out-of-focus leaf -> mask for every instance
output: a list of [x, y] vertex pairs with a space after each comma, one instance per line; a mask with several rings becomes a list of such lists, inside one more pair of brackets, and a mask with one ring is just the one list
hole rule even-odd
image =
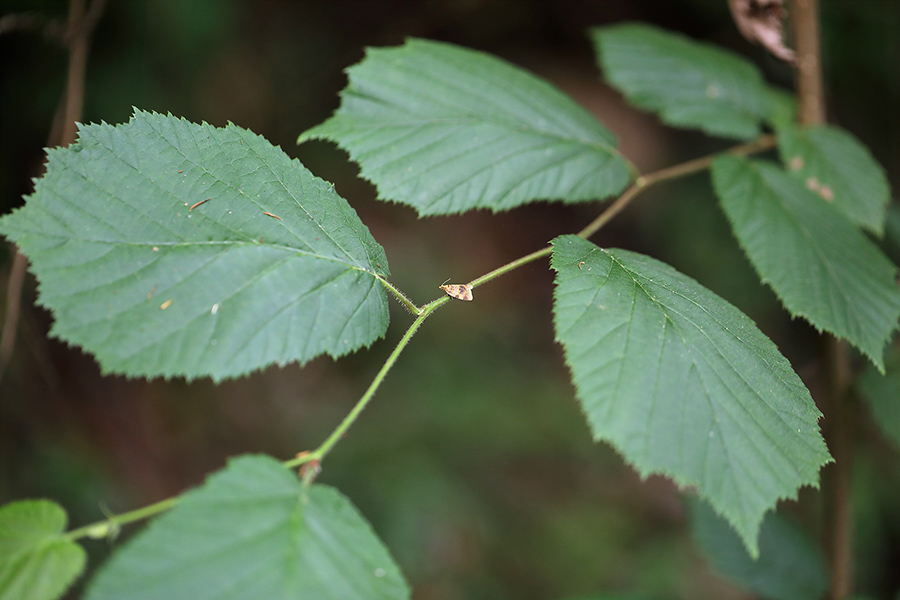
[[809, 190], [800, 182], [772, 164], [729, 156], [721, 156], [715, 160], [712, 170], [714, 186], [737, 239], [762, 280], [770, 285], [791, 314], [803, 317], [820, 330], [824, 329], [848, 341], [866, 354], [883, 373], [883, 348], [900, 319], [900, 289], [895, 280], [896, 268], [877, 247], [830, 204]]
[[348, 69], [349, 83], [342, 93], [342, 104], [333, 117], [301, 135], [298, 142], [321, 138], [337, 142], [360, 166], [362, 176], [377, 186], [379, 198], [413, 206], [420, 215], [453, 214], [476, 208], [505, 210], [540, 199], [560, 199], [571, 202], [601, 199], [618, 193], [628, 182], [628, 166], [617, 150], [615, 137], [581, 106], [547, 82], [500, 59], [481, 52], [427, 40], [409, 39], [402, 47], [368, 49], [364, 61]]
[[789, 172], [802, 181], [808, 188], [833, 205], [853, 222], [879, 235], [883, 233], [886, 214], [885, 208], [890, 199], [890, 191], [885, 173], [866, 148], [854, 137], [844, 130], [830, 126], [818, 126], [808, 128], [784, 127], [778, 130], [778, 138], [780, 155]]
[[875, 420], [886, 435], [900, 448], [900, 348], [894, 347], [888, 355], [885, 374], [881, 374], [871, 367], [865, 370], [855, 383], [862, 397], [867, 400], [871, 409]]
[[271, 457], [246, 456], [231, 460], [225, 469], [211, 476], [202, 487], [185, 495], [171, 512], [160, 517], [112, 557], [89, 586], [87, 600], [157, 600], [242, 600], [250, 598], [277, 600], [312, 598], [320, 600], [399, 600], [409, 598], [409, 589], [389, 553], [350, 502], [333, 488], [316, 484], [306, 491], [296, 476]]
[[388, 274], [385, 254], [353, 210], [332, 188], [264, 139], [232, 124], [223, 129], [138, 110], [128, 124], [82, 126], [77, 144], [49, 151], [47, 171], [23, 207], [0, 220], [0, 231], [20, 245], [40, 283], [40, 303], [54, 312], [53, 335], [94, 353], [104, 370], [136, 376], [235, 377], [272, 363], [305, 362], [324, 352], [336, 357], [370, 344], [384, 333], [388, 323], [387, 298], [380, 278]]
[[593, 29], [591, 35], [605, 79], [638, 107], [656, 113], [664, 123], [678, 127], [698, 129], [712, 135], [749, 140], [760, 133], [760, 124], [771, 112], [766, 87], [759, 72], [752, 63], [714, 46], [697, 42], [680, 35], [643, 24], [626, 23]]
[[60, 597], [83, 570], [86, 562], [86, 554], [80, 545], [62, 535], [67, 525], [67, 514], [61, 506], [48, 500], [29, 500], [14, 502], [0, 507], [0, 600], [53, 600]]
[[793, 94], [783, 89], [772, 86], [766, 86], [767, 94], [772, 110], [766, 120], [775, 129], [791, 127], [797, 122], [797, 111], [796, 100]]
[[574, 235], [555, 239], [552, 266], [557, 271], [553, 320], [582, 406], [595, 439], [609, 441], [642, 476], [663, 472], [681, 486], [693, 486], [733, 525], [752, 555], [757, 554], [757, 532], [764, 515], [780, 498], [793, 497], [801, 485], [817, 485], [819, 468], [830, 459], [817, 423], [821, 415], [801, 381], [772, 342], [743, 313], [690, 278], [649, 257], [618, 249], [604, 250]]
[[758, 558], [752, 558], [732, 528], [705, 502], [695, 499], [688, 502], [691, 515], [691, 527], [694, 538], [708, 560], [718, 572], [737, 583], [743, 588], [773, 600], [816, 600], [823, 597], [829, 586], [828, 572], [821, 550], [792, 522], [778, 513], [768, 513], [761, 526], [759, 540], [760, 549]]

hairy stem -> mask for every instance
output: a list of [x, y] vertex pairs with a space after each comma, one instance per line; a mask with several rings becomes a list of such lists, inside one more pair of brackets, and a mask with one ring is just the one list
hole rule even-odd
[[398, 289], [386, 280], [379, 276], [375, 276], [382, 284], [387, 289], [413, 314], [417, 316], [421, 315], [422, 310]]
[[291, 467], [310, 461], [321, 461], [331, 450], [356, 420], [371, 400], [388, 373], [421, 325], [435, 310], [448, 301], [449, 297], [443, 297], [423, 306], [418, 316], [410, 326], [362, 396], [350, 412], [319, 447], [310, 453], [285, 463], [286, 466]]

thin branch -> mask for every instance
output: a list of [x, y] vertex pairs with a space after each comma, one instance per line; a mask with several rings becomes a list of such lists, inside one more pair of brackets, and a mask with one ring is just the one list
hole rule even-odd
[[380, 276], [375, 276], [389, 292], [390, 291], [395, 297], [408, 311], [417, 316], [421, 314], [422, 310], [397, 288], [389, 282]]
[[[84, 0], [71, 0], [68, 23], [64, 36], [68, 44], [69, 54], [69, 62], [66, 87], [60, 100], [48, 140], [48, 147], [67, 146], [76, 140], [76, 122], [81, 121], [84, 98], [84, 82], [91, 35], [105, 8], [106, 0], [93, 0], [86, 14], [84, 10]], [[21, 296], [27, 262], [16, 247], [7, 288], [7, 302], [2, 331], [0, 335], [0, 383], [10, 361], [15, 345], [20, 308]]]
[[8, 282], [6, 304], [3, 329], [0, 335], [0, 382], [2, 382], [3, 376], [11, 359], [16, 339], [21, 302], [21, 295], [27, 263], [25, 256], [16, 250], [14, 254]]
[[[851, 485], [853, 453], [853, 411], [848, 404], [852, 379], [851, 358], [848, 344], [832, 336], [827, 336], [823, 361], [828, 373], [828, 388], [822, 408], [825, 415], [823, 431], [834, 462], [823, 469], [823, 493], [825, 501], [825, 545], [831, 581], [828, 599], [841, 600], [851, 595], [853, 564], [852, 538], [853, 534]], [[791, 16], [797, 56], [798, 117], [801, 124], [818, 125], [825, 122], [826, 112], [820, 43], [818, 0], [793, 0]]]
[[798, 118], [801, 124], [811, 125], [825, 123], [826, 117], [824, 87], [821, 64], [818, 0], [793, 0], [791, 7], [791, 19], [797, 58], [796, 74], [798, 94]]

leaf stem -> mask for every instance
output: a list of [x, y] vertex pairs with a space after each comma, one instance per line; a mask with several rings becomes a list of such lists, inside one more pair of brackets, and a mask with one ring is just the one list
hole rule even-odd
[[447, 297], [442, 297], [425, 305], [420, 309], [417, 317], [408, 329], [360, 399], [353, 408], [322, 444], [312, 452], [284, 463], [286, 467], [291, 468], [310, 461], [321, 461], [343, 436], [369, 403], [386, 376], [423, 322], [438, 308], [450, 299]]
[[[450, 300], [447, 296], [436, 299], [420, 308], [416, 307], [418, 315], [377, 374], [363, 395], [354, 407], [329, 436], [316, 450], [309, 452], [283, 463], [286, 468], [295, 468], [305, 463], [322, 460], [343, 436], [369, 403], [386, 376], [423, 322], [429, 316], [438, 308]], [[117, 515], [111, 515], [107, 519], [66, 532], [65, 537], [72, 540], [88, 537], [97, 539], [115, 535], [122, 525], [154, 516], [172, 508], [178, 503], [179, 497], [175, 496], [145, 507]], [[315, 470], [311, 469], [303, 478], [303, 484], [307, 487], [313, 482]]]
[[[633, 184], [593, 221], [577, 234], [581, 238], [588, 239], [619, 213], [642, 191], [646, 188], [664, 181], [675, 179], [709, 169], [714, 159], [721, 153], [716, 153], [695, 159], [642, 176], [638, 176]], [[759, 152], [773, 148], [776, 143], [776, 137], [770, 133], [750, 142], [733, 147], [726, 152], [735, 155], [744, 155]]]
[[376, 277], [384, 286], [388, 290], [413, 314], [417, 316], [421, 315], [422, 309], [415, 304], [398, 289], [385, 279], [377, 275]]
[[529, 263], [548, 255], [552, 252], [552, 246], [548, 246], [506, 264], [494, 270], [471, 281], [470, 284], [473, 287], [483, 284], [515, 269]]
[[116, 535], [123, 525], [150, 517], [170, 509], [178, 503], [179, 497], [175, 496], [147, 506], [128, 512], [117, 515], [110, 515], [106, 520], [87, 525], [67, 532], [64, 537], [71, 540], [87, 537], [100, 539]]
[[[642, 191], [649, 186], [688, 175], [708, 169], [719, 152], [695, 159], [642, 176], [638, 176], [630, 187], [595, 219], [577, 234], [581, 238], [588, 239], [617, 215]], [[504, 265], [469, 282], [474, 287], [483, 284], [517, 268], [548, 255], [552, 252], [552, 246], [548, 246]], [[751, 142], [739, 145], [729, 149], [728, 153], [736, 155], [744, 155], [766, 150], [775, 146], [776, 138], [771, 134], [766, 134]]]

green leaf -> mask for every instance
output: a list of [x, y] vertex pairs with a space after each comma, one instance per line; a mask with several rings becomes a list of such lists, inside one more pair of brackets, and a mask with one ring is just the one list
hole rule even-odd
[[80, 545], [63, 536], [68, 519], [64, 509], [57, 504], [48, 500], [29, 500], [14, 502], [0, 507], [0, 600], [52, 600], [61, 596], [78, 575], [83, 572], [86, 561], [86, 554]]
[[798, 122], [796, 100], [793, 94], [783, 89], [773, 86], [767, 86], [766, 90], [771, 109], [770, 113], [766, 120], [775, 129], [792, 127]]
[[377, 186], [379, 198], [414, 206], [420, 215], [454, 214], [475, 208], [506, 210], [538, 199], [559, 199], [575, 202], [605, 198], [621, 191], [629, 180], [627, 164], [615, 148], [615, 137], [581, 106], [547, 82], [500, 59], [484, 53], [432, 41], [410, 39], [401, 47], [367, 50], [366, 59], [348, 70], [349, 84], [342, 93], [341, 107], [329, 120], [300, 135], [299, 142], [317, 138], [335, 141], [361, 166], [361, 175]]
[[885, 209], [890, 199], [890, 191], [885, 173], [866, 148], [852, 135], [840, 128], [828, 126], [803, 128], [785, 127], [778, 130], [778, 141], [781, 158], [790, 173], [798, 178], [810, 189], [829, 202], [854, 223], [882, 235], [886, 215]]
[[689, 501], [692, 533], [697, 544], [718, 572], [739, 584], [742, 588], [774, 600], [818, 600], [824, 596], [829, 587], [829, 579], [824, 557], [818, 547], [791, 521], [778, 513], [768, 513], [760, 529], [760, 553], [757, 560], [749, 556], [738, 537], [722, 518], [717, 515], [707, 503], [697, 500]]
[[803, 317], [820, 330], [826, 330], [856, 346], [883, 372], [883, 348], [900, 319], [900, 289], [895, 280], [896, 268], [878, 248], [832, 206], [782, 170], [771, 164], [725, 155], [715, 159], [712, 169], [714, 187], [739, 242], [762, 280], [770, 285], [791, 314]]
[[605, 79], [637, 107], [657, 113], [662, 121], [672, 126], [697, 129], [712, 135], [749, 140], [759, 134], [761, 121], [767, 118], [771, 110], [766, 88], [759, 72], [751, 63], [717, 47], [693, 41], [681, 35], [661, 30], [644, 24], [628, 23], [592, 29], [591, 35]]
[[296, 475], [271, 458], [263, 456], [245, 456], [230, 460], [227, 468], [211, 476], [203, 486], [186, 494], [172, 511], [158, 518], [110, 559], [89, 587], [87, 600], [152, 599], [218, 600], [256, 598], [271, 600], [305, 598], [344, 600], [406, 599], [411, 595], [407, 585], [384, 546], [349, 501], [333, 488], [317, 485], [305, 490]]
[[880, 374], [872, 367], [865, 370], [856, 382], [857, 389], [870, 406], [874, 419], [881, 429], [900, 450], [900, 347], [893, 347], [888, 356], [885, 375]]
[[223, 129], [138, 110], [128, 124], [82, 126], [78, 142], [67, 149], [50, 149], [47, 172], [24, 207], [0, 220], [0, 232], [14, 240], [29, 258], [40, 285], [40, 303], [53, 311], [56, 321], [51, 333], [94, 353], [104, 370], [136, 376], [235, 377], [275, 362], [307, 361], [322, 353], [336, 357], [371, 343], [384, 333], [388, 322], [386, 293], [378, 278], [388, 275], [386, 256], [351, 207], [332, 188], [261, 137], [231, 124]]
[[554, 300], [554, 319], [557, 339], [562, 343], [579, 399], [595, 439], [609, 441], [643, 477], [656, 472], [668, 475], [680, 486], [692, 486], [732, 523], [753, 556], [757, 553], [757, 531], [765, 513], [778, 499], [794, 496], [800, 485], [817, 485], [817, 470], [830, 459], [817, 424], [820, 414], [805, 387], [772, 342], [743, 313], [690, 278], [649, 257], [622, 250], [604, 250], [579, 237], [565, 236], [555, 239], [552, 266], [557, 273]]

